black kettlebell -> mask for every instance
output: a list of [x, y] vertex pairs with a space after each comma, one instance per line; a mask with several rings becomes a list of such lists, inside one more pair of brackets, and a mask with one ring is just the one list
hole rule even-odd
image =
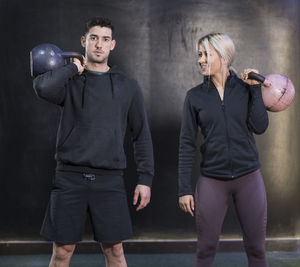
[[63, 52], [60, 48], [53, 44], [49, 44], [41, 44], [33, 48], [30, 52], [30, 62], [31, 76], [34, 77], [41, 74], [65, 65], [67, 63], [66, 59], [71, 58], [78, 58], [83, 63], [83, 57], [80, 53], [72, 52]]

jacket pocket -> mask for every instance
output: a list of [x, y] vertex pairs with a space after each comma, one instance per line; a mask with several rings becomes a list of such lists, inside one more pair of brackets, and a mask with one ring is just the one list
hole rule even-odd
[[248, 139], [248, 143], [250, 151], [251, 151], [257, 158], [258, 154], [255, 143], [251, 142], [252, 141]]
[[90, 127], [78, 125], [71, 130], [69, 135], [65, 139], [58, 148], [59, 154], [61, 159], [67, 162], [71, 162], [75, 164], [82, 164], [94, 167], [109, 168], [119, 168], [119, 164], [125, 164], [125, 153], [124, 153], [122, 136], [116, 129], [101, 127]]
[[65, 134], [65, 136], [62, 135], [58, 143], [58, 149], [64, 145], [71, 136], [73, 133], [75, 129], [75, 126], [72, 126], [70, 130]]

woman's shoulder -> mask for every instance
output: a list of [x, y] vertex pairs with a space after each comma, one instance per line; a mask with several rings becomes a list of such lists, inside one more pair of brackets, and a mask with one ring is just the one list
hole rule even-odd
[[202, 83], [200, 84], [199, 84], [196, 86], [192, 88], [187, 91], [187, 96], [191, 96], [195, 95], [200, 94], [206, 90], [209, 89], [204, 85], [206, 84]]
[[246, 83], [236, 75], [232, 75], [232, 82], [236, 85], [240, 86], [247, 87], [247, 83]]
[[201, 94], [203, 97], [203, 94], [207, 94], [208, 90], [208, 87], [203, 83], [201, 83], [196, 86], [192, 88], [187, 91], [186, 96], [188, 98], [193, 98], [199, 96], [200, 98]]

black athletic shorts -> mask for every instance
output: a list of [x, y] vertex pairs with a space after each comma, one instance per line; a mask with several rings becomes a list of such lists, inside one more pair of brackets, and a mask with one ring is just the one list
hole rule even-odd
[[90, 216], [94, 234], [94, 239], [99, 242], [110, 243], [120, 242], [132, 236], [132, 228], [123, 176], [115, 175], [83, 174], [84, 173], [65, 171], [56, 171], [50, 198], [44, 221], [41, 230], [41, 235], [50, 240], [64, 244], [73, 244], [82, 240], [82, 236], [85, 229], [85, 223], [87, 214], [91, 215]]

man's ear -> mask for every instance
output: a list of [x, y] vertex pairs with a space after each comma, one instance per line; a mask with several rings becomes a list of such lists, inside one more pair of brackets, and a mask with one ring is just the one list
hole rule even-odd
[[116, 40], [113, 39], [111, 43], [111, 48], [110, 49], [111, 51], [114, 50], [114, 49], [116, 45]]
[[86, 45], [86, 38], [87, 37], [83, 36], [81, 38], [81, 43], [82, 47], [84, 47], [85, 49]]

